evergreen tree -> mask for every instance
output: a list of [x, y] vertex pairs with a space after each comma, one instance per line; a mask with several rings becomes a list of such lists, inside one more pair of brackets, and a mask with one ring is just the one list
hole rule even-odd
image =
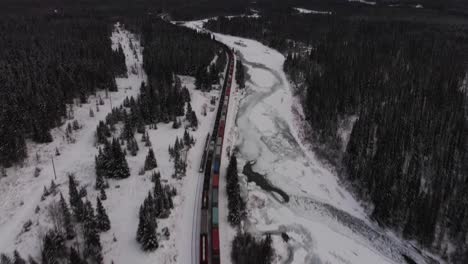
[[157, 164], [155, 156], [153, 151], [152, 148], [150, 148], [146, 157], [145, 162], [144, 168], [146, 171], [151, 170], [157, 167]]
[[62, 193], [60, 193], [60, 202], [59, 202], [64, 223], [63, 222], [64, 225], [66, 237], [69, 240], [73, 239], [76, 235], [73, 225], [70, 212], [67, 204], [63, 197]]
[[99, 231], [96, 217], [94, 214], [94, 210], [90, 201], [86, 201], [85, 206], [85, 218], [83, 224], [83, 230], [85, 241], [85, 251], [84, 255], [91, 259], [94, 263], [102, 263], [103, 260], [101, 252], [102, 248], [99, 235]]
[[83, 260], [78, 252], [74, 247], [70, 247], [69, 254], [69, 263], [72, 264], [86, 264], [85, 260]]
[[101, 188], [100, 191], [100, 199], [103, 200], [107, 200], [107, 196], [104, 188]]
[[230, 160], [229, 166], [228, 166], [226, 190], [228, 195], [228, 220], [230, 224], [234, 226], [239, 225], [243, 217], [244, 217], [245, 203], [240, 195], [240, 189], [238, 180], [237, 165], [237, 160], [234, 154]]
[[77, 183], [73, 175], [69, 173], [69, 199], [70, 205], [74, 213], [75, 218], [76, 217], [77, 221], [83, 221], [84, 217], [84, 206], [83, 201], [82, 201], [77, 188], [78, 188]]
[[[153, 251], [159, 247], [159, 245], [157, 239], [156, 230], [157, 226], [156, 221], [153, 217], [153, 219], [149, 219], [145, 220], [146, 224], [146, 228], [144, 232], [144, 234], [142, 238], [142, 247], [144, 251]], [[146, 215], [146, 217], [150, 218], [151, 216], [150, 215]]]
[[123, 153], [119, 143], [118, 144], [118, 140], [114, 139], [112, 143], [112, 147], [111, 160], [108, 168], [110, 169], [109, 174], [107, 175], [112, 175], [113, 178], [120, 178], [120, 179], [129, 177], [131, 175], [130, 174], [127, 162], [124, 154]]
[[42, 264], [55, 264], [59, 263], [59, 259], [65, 256], [66, 251], [65, 248], [65, 240], [62, 235], [50, 229], [45, 235], [42, 242], [43, 246], [41, 256], [42, 254]]
[[108, 216], [103, 206], [102, 205], [101, 201], [98, 197], [97, 199], [97, 226], [99, 230], [104, 231], [108, 231], [110, 228], [110, 221]]
[[136, 156], [139, 149], [136, 139], [133, 136], [131, 139], [127, 140], [127, 149], [130, 153], [132, 156]]

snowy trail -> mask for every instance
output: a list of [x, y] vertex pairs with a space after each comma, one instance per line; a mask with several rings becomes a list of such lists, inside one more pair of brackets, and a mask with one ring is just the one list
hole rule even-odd
[[[255, 161], [254, 170], [264, 175], [275, 186], [279, 187], [291, 197], [290, 203], [282, 203], [253, 183], [249, 183], [245, 194], [248, 198], [248, 220], [247, 227], [251, 232], [279, 234], [284, 231], [291, 237], [288, 243], [283, 242], [280, 236], [273, 236], [274, 246], [278, 254], [275, 263], [403, 263], [402, 253], [409, 255], [419, 263], [425, 263], [425, 259], [419, 255], [407, 242], [401, 241], [392, 234], [382, 230], [368, 218], [363, 208], [344, 187], [340, 185], [336, 174], [318, 159], [300, 140], [298, 124], [292, 110], [299, 108], [292, 94], [285, 74], [283, 70], [284, 56], [278, 52], [252, 40], [214, 33], [216, 38], [237, 50], [247, 70], [246, 90], [242, 91], [234, 130], [237, 137], [234, 146], [238, 148], [238, 170], [242, 172], [242, 166], [249, 161]], [[232, 237], [232, 232], [225, 231], [221, 241], [222, 250], [228, 248]], [[202, 31], [202, 21], [186, 22], [186, 26]], [[229, 252], [222, 251], [223, 263], [230, 263]], [[222, 230], [230, 227], [221, 227]]]

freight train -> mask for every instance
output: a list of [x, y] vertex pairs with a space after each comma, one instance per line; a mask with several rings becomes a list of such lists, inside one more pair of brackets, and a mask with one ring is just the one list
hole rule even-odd
[[215, 122], [211, 136], [207, 138], [200, 168], [201, 173], [204, 166], [204, 180], [201, 207], [200, 258], [200, 264], [220, 264], [219, 216], [218, 202], [221, 155], [223, 146], [225, 127], [232, 81], [234, 70], [235, 55], [233, 51], [226, 45], [219, 43], [227, 54], [228, 58], [228, 64], [222, 89]]

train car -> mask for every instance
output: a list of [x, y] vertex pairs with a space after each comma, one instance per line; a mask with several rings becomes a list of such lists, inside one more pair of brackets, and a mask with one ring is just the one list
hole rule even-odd
[[214, 263], [214, 260], [215, 256], [219, 258], [219, 253], [220, 255], [219, 248], [219, 230], [216, 226], [216, 228], [212, 228], [212, 253], [213, 259], [212, 263]]
[[218, 207], [218, 190], [217, 188], [213, 188], [212, 191], [212, 206], [214, 207]]
[[218, 227], [219, 225], [219, 224], [218, 207], [212, 207], [212, 226], [214, 227]]
[[218, 174], [219, 174], [219, 169], [220, 163], [218, 158], [216, 158], [214, 162], [213, 171], [213, 173]]
[[213, 174], [213, 182], [212, 187], [214, 188], [218, 188], [219, 186], [219, 174]]
[[[219, 134], [217, 135], [221, 136], [219, 138], [224, 135], [225, 124], [224, 120], [221, 120], [220, 122], [219, 129]], [[222, 143], [222, 139], [221, 142], [217, 145], [221, 145]]]

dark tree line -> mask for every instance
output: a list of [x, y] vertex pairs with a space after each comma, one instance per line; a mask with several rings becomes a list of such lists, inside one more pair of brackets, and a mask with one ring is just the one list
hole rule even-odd
[[249, 233], [238, 233], [234, 238], [232, 243], [232, 247], [231, 258], [234, 264], [268, 264], [272, 262], [274, 254], [274, 250], [272, 246], [272, 239], [270, 234], [267, 234], [264, 239], [260, 239], [256, 238]]
[[[466, 87], [463, 82], [466, 76], [468, 51], [466, 29], [447, 25], [371, 20], [354, 21], [335, 18], [322, 21], [323, 32], [317, 31], [317, 25], [307, 22], [307, 18], [280, 15], [256, 19], [235, 18], [208, 22], [208, 27], [227, 33], [255, 38], [288, 54], [284, 67], [290, 78], [298, 87], [296, 92], [302, 95], [307, 121], [314, 129], [309, 136], [316, 143], [327, 146], [325, 155], [344, 167], [344, 174], [355, 187], [360, 198], [373, 202], [372, 216], [382, 224], [396, 228], [407, 238], [418, 240], [422, 244], [437, 250], [452, 263], [466, 263], [468, 254], [468, 242], [466, 238], [468, 231], [468, 157], [467, 153], [468, 137]], [[342, 122], [353, 116], [357, 117], [345, 153], [340, 153], [342, 146], [339, 130]], [[446, 237], [456, 245], [455, 250], [451, 255], [447, 255]], [[304, 22], [300, 28], [293, 27], [299, 21]], [[285, 39], [285, 42], [278, 41], [276, 37]]]
[[66, 104], [71, 103], [73, 98], [80, 98], [84, 103], [87, 96], [99, 89], [106, 89], [113, 91], [117, 89], [114, 78], [116, 74], [122, 74], [125, 67], [121, 58], [123, 54], [119, 50], [113, 53], [109, 37], [113, 26], [105, 21], [90, 17], [80, 18], [54, 16], [34, 18], [15, 17], [11, 16], [0, 19], [0, 27], [3, 32], [9, 32], [0, 36], [0, 101], [2, 108], [0, 112], [0, 164], [7, 167], [24, 158], [28, 155], [25, 144], [25, 139], [30, 138], [36, 142], [42, 143], [53, 141], [49, 130], [64, 123], [64, 118], [67, 112]]
[[230, 162], [228, 166], [227, 173], [226, 175], [227, 179], [226, 189], [228, 197], [228, 219], [229, 223], [233, 226], [239, 226], [242, 220], [245, 216], [245, 209], [246, 205], [245, 202], [241, 196], [240, 191], [239, 179], [238, 175], [237, 166], [237, 160], [235, 156], [236, 155], [232, 155]]
[[236, 77], [235, 75], [236, 81], [240, 89], [246, 88], [245, 87], [245, 72], [246, 70], [241, 60], [237, 60], [236, 65]]

